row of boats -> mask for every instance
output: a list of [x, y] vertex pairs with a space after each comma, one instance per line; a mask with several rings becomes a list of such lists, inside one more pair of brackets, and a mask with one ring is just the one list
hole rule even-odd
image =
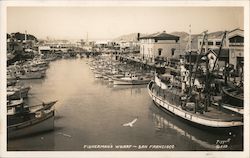
[[[147, 84], [147, 87], [149, 95], [155, 104], [157, 106], [164, 110], [173, 114], [184, 121], [203, 128], [203, 127], [211, 129], [227, 129], [243, 127], [244, 113], [244, 88], [242, 79], [238, 84], [228, 80], [229, 76], [217, 76], [214, 69], [215, 66], [208, 65], [210, 63], [207, 52], [203, 53], [200, 52], [195, 63], [190, 63], [184, 59], [180, 59], [177, 65], [173, 67], [164, 67], [166, 72], [162, 72], [162, 68], [155, 67], [154, 71], [141, 71], [141, 67], [130, 65], [125, 62], [122, 62], [105, 57], [104, 58], [98, 57], [91, 61], [89, 65], [91, 70], [93, 70], [96, 78], [102, 78], [111, 82], [115, 85], [134, 85]], [[229, 73], [223, 72], [224, 75]], [[206, 33], [203, 38], [205, 39]], [[218, 55], [220, 57], [220, 51]], [[224, 39], [222, 39], [222, 44]], [[215, 64], [218, 59], [216, 59]]]
[[128, 64], [125, 62], [121, 62], [113, 60], [111, 58], [103, 56], [97, 56], [99, 57], [93, 59], [89, 65], [91, 70], [93, 71], [95, 78], [102, 78], [105, 80], [107, 80], [114, 85], [145, 85], [149, 83], [153, 77], [154, 72], [148, 70], [148, 71], [143, 70], [135, 66]]
[[12, 65], [8, 66], [7, 71], [7, 134], [9, 139], [34, 134], [41, 132], [52, 130], [54, 129], [54, 120], [55, 112], [54, 106], [57, 101], [43, 102], [39, 104], [35, 105], [28, 105], [29, 92], [31, 88], [30, 86], [21, 85], [20, 80], [42, 79], [43, 78], [51, 60], [48, 59], [46, 60], [39, 58], [35, 58], [31, 61], [17, 62]]
[[[224, 76], [224, 78], [217, 78], [214, 74], [214, 67], [209, 69], [209, 60], [206, 53], [199, 53], [205, 56], [197, 55], [197, 61], [191, 69], [191, 63], [181, 59], [178, 64], [173, 67], [164, 67], [166, 72], [159, 71], [157, 67], [150, 69], [144, 69], [140, 66], [118, 61], [106, 56], [98, 56], [89, 61], [89, 68], [93, 71], [95, 78], [101, 78], [115, 85], [147, 85], [149, 95], [157, 106], [165, 111], [169, 112], [180, 118], [186, 122], [199, 126], [215, 129], [219, 129], [239, 127], [243, 127], [244, 105], [244, 101], [243, 96], [244, 92], [243, 80], [238, 84], [233, 83]], [[36, 79], [40, 79], [44, 78], [51, 59], [34, 58], [33, 61], [17, 62], [7, 67], [7, 122], [8, 138], [17, 137], [54, 129], [54, 121], [55, 111], [54, 106], [57, 101], [43, 102], [37, 105], [28, 105], [27, 101], [29, 97], [30, 86], [20, 86], [18, 80]], [[198, 69], [201, 65], [199, 60], [204, 60], [205, 68]]]

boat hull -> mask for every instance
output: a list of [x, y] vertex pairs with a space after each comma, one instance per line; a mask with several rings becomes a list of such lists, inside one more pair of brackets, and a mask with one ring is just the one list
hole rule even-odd
[[46, 114], [46, 115], [39, 118], [35, 118], [16, 125], [12, 125], [7, 127], [7, 130], [8, 134], [7, 134], [9, 139], [20, 137], [42, 132], [49, 131], [54, 129], [54, 110], [50, 112]]
[[7, 98], [11, 100], [14, 100], [22, 98], [27, 98], [28, 97], [28, 93], [30, 89], [30, 87], [25, 87], [27, 88], [23, 88], [17, 91], [14, 91], [16, 92], [10, 95], [7, 95]]
[[36, 79], [40, 79], [45, 77], [45, 73], [35, 72], [33, 73], [28, 73], [24, 75], [20, 75], [17, 77], [21, 80]]
[[17, 82], [17, 80], [15, 79], [7, 79], [7, 86], [14, 86]]
[[236, 107], [243, 107], [244, 103], [244, 101], [243, 97], [236, 96], [230, 93], [230, 90], [234, 89], [232, 87], [232, 89], [224, 87], [223, 86], [222, 90], [224, 94], [224, 100], [225, 100], [229, 103], [235, 106]]
[[100, 74], [97, 74], [96, 72], [95, 77], [96, 78], [102, 78], [104, 77]]
[[142, 85], [147, 84], [151, 81], [149, 80], [125, 80], [117, 78], [113, 78], [113, 84], [116, 85]]
[[150, 96], [154, 102], [158, 107], [162, 108], [175, 115], [185, 120], [190, 123], [206, 127], [213, 128], [223, 128], [238, 127], [243, 126], [243, 124], [242, 120], [232, 120], [216, 119], [201, 117], [200, 116], [195, 114], [181, 109], [181, 107], [177, 107], [174, 105], [173, 105], [166, 100], [163, 99], [152, 92], [151, 87], [153, 83], [152, 80], [148, 85], [148, 92]]

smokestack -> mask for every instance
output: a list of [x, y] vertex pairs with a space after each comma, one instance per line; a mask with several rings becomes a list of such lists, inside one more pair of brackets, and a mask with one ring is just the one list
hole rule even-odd
[[140, 33], [138, 33], [137, 35], [137, 39], [139, 42], [140, 37]]
[[27, 40], [27, 31], [25, 29], [25, 43]]

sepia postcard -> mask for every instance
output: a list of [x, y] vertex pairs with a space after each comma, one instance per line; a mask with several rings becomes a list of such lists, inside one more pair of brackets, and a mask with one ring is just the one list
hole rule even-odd
[[63, 0], [51, 1], [19, 1], [5, 0], [0, 2], [1, 12], [1, 67], [0, 124], [1, 148], [0, 157], [126, 157], [167, 157], [190, 158], [201, 157], [208, 158], [233, 157], [245, 158], [249, 157], [249, 49], [249, 1], [79, 1], [67, 1]]

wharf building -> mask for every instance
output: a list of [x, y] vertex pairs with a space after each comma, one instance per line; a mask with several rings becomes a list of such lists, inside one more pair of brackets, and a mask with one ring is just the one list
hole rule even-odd
[[156, 58], [164, 58], [164, 61], [168, 61], [171, 58], [178, 58], [180, 55], [180, 40], [179, 42], [180, 37], [174, 35], [168, 34], [164, 31], [160, 33], [156, 33], [149, 35], [141, 37], [140, 38], [140, 34], [138, 34], [138, 39], [140, 43], [140, 55], [143, 60], [147, 62], [154, 63]]
[[[219, 66], [224, 66], [220, 64], [220, 60], [221, 61], [225, 62], [225, 64], [229, 64], [233, 66], [237, 73], [241, 71], [242, 71], [244, 63], [244, 30], [238, 29], [238, 28], [227, 32], [225, 40], [223, 44], [222, 50], [220, 55], [219, 58]], [[215, 32], [208, 34], [207, 39], [207, 47], [211, 56], [213, 53], [214, 58], [218, 56], [219, 48], [221, 44], [221, 40], [224, 32], [220, 31], [216, 32]], [[198, 36], [198, 40], [197, 46], [199, 50], [202, 44], [202, 36]]]

